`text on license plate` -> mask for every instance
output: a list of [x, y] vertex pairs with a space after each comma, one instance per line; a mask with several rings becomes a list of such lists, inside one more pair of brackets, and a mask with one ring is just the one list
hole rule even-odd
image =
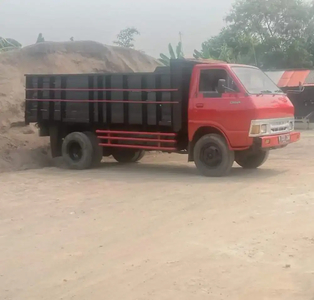
[[287, 143], [289, 143], [291, 138], [292, 137], [288, 134], [286, 135], [280, 135], [278, 138], [280, 144]]

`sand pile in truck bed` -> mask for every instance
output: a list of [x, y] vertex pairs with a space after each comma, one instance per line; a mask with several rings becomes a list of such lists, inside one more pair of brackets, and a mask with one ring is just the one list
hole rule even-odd
[[26, 47], [20, 50], [0, 54], [0, 172], [6, 170], [11, 170], [42, 166], [50, 163], [47, 154], [48, 150], [47, 139], [37, 137], [37, 129], [33, 126], [25, 128], [21, 128], [24, 120], [25, 79], [24, 74], [29, 73], [52, 73], [56, 74], [115, 72], [123, 72], [152, 71], [159, 65], [158, 61], [138, 51], [118, 47], [108, 46], [99, 43], [88, 41], [81, 41], [79, 42], [68, 42], [60, 43], [50, 42], [42, 43]]

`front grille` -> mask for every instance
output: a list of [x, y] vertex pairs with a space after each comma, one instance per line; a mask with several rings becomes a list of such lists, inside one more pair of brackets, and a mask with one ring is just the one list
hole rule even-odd
[[289, 121], [287, 120], [288, 121], [272, 122], [270, 123], [270, 127], [271, 133], [273, 133], [275, 134], [289, 132], [290, 130]]
[[[262, 119], [252, 120], [250, 129], [249, 134], [250, 137], [256, 137], [272, 135], [276, 135], [285, 134], [290, 132], [294, 130], [294, 118], [292, 117], [286, 117], [288, 118], [266, 119]], [[258, 133], [253, 131], [256, 130], [260, 132]]]

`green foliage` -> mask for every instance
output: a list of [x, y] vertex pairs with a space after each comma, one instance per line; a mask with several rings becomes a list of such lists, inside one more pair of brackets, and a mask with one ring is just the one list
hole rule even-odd
[[38, 35], [36, 43], [40, 43], [45, 42], [45, 40], [42, 33], [38, 33], [40, 34]]
[[212, 55], [211, 53], [212, 51], [212, 47], [209, 41], [207, 42], [203, 42], [201, 46], [201, 50], [199, 51], [195, 49], [194, 52], [193, 57], [196, 59], [212, 59]]
[[228, 62], [234, 62], [255, 65], [267, 69], [275, 69], [300, 67], [309, 68], [313, 66], [314, 54], [314, 4], [303, 0], [238, 0], [233, 6], [226, 18], [226, 27], [216, 36], [203, 43], [200, 51], [195, 50], [194, 57], [199, 58], [208, 58], [224, 60]]
[[134, 44], [133, 43], [135, 39], [134, 36], [136, 35], [140, 35], [140, 33], [137, 29], [133, 27], [130, 27], [125, 29], [120, 31], [120, 32], [117, 36], [117, 40], [113, 43], [121, 47], [128, 48], [134, 48]]
[[4, 38], [0, 37], [0, 53], [3, 52], [12, 50], [21, 48], [23, 46], [20, 43], [15, 40], [11, 38]]
[[162, 53], [160, 55], [159, 61], [163, 63], [164, 65], [168, 66], [170, 63], [170, 59], [183, 59], [184, 57], [183, 49], [182, 44], [182, 42], [179, 42], [176, 47], [176, 48], [175, 52], [172, 45], [170, 42], [168, 46], [169, 56], [166, 55]]

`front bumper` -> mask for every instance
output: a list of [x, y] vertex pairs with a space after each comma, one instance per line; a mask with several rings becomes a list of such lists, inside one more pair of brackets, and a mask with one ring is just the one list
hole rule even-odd
[[270, 148], [281, 148], [287, 145], [299, 141], [301, 136], [300, 132], [291, 132], [289, 133], [276, 135], [259, 137], [258, 139], [260, 144], [261, 148], [269, 149]]

